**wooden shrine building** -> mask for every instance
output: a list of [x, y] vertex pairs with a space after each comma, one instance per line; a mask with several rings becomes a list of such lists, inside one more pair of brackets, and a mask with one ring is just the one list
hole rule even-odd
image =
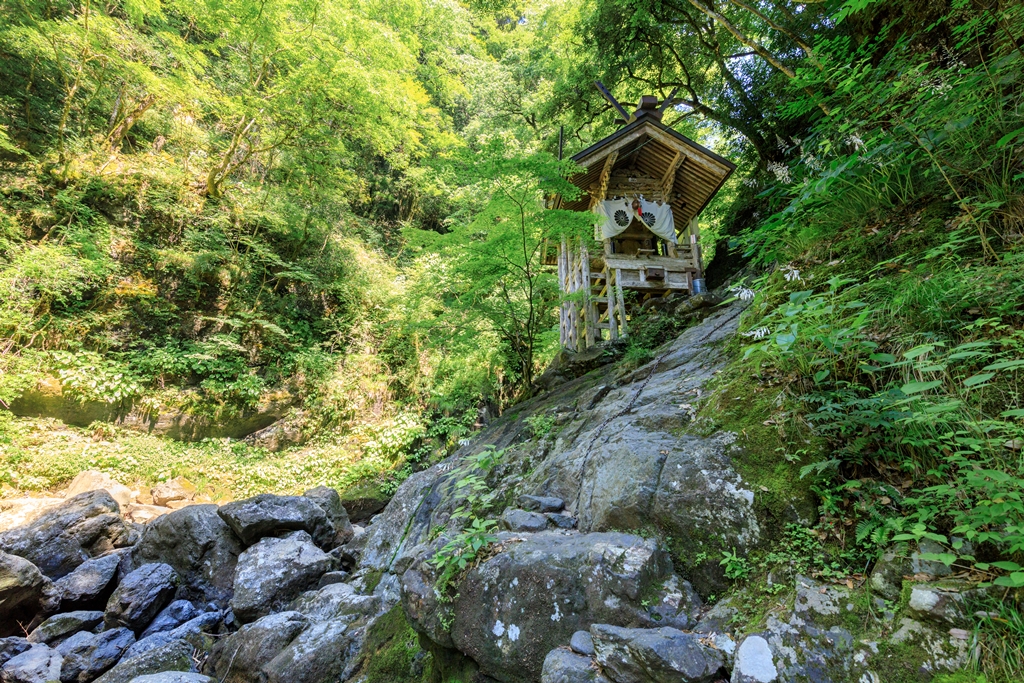
[[[572, 244], [564, 239], [559, 246], [556, 260], [561, 291], [567, 296], [560, 311], [560, 338], [563, 346], [579, 352], [603, 339], [616, 339], [628, 333], [628, 321], [635, 308], [651, 298], [693, 295], [696, 281], [703, 285], [703, 265], [699, 245], [698, 216], [736, 168], [734, 164], [661, 123], [662, 114], [672, 102], [671, 97], [662, 104], [654, 97], [644, 96], [634, 114], [630, 115], [598, 84], [623, 118], [624, 127], [571, 157], [584, 170], [569, 180], [583, 191], [575, 201], [563, 201], [555, 197], [554, 207], [595, 213], [595, 238], [603, 243], [603, 254], [591, 254], [585, 244]], [[637, 295], [625, 297], [630, 290]]]

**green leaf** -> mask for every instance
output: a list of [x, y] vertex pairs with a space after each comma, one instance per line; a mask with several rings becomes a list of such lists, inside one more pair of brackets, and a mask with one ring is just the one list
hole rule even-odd
[[902, 393], [909, 395], [923, 392], [940, 386], [943, 382], [939, 380], [923, 382], [917, 381], [905, 384], [901, 389]]
[[1024, 417], [1024, 409], [1014, 409], [1010, 410], [1004, 411], [999, 414], [1003, 417]]
[[1015, 588], [1024, 586], [1024, 572], [1015, 572], [1007, 576], [998, 577], [992, 582], [996, 585]]
[[830, 371], [826, 369], [816, 372], [813, 377], [815, 382], [819, 382], [825, 379], [830, 375]]
[[1012, 572], [1022, 571], [1022, 567], [1018, 564], [1014, 562], [1010, 561], [1000, 561], [991, 563], [991, 566], [1007, 571]]
[[957, 556], [951, 553], [922, 553], [918, 556], [925, 561], [934, 561], [939, 562], [947, 566], [951, 566], [956, 560]]
[[986, 373], [982, 373], [973, 375], [965, 380], [964, 379], [963, 386], [972, 387], [983, 383], [994, 377], [996, 373], [990, 372]]

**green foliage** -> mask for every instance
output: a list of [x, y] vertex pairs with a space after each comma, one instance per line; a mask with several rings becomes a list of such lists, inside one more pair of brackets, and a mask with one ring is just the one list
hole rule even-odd
[[722, 551], [722, 560], [718, 563], [724, 567], [724, 572], [726, 577], [733, 580], [739, 580], [747, 578], [751, 571], [751, 567], [746, 558], [736, 554], [735, 548], [731, 551]]
[[555, 427], [555, 416], [551, 415], [537, 414], [525, 417], [524, 421], [529, 427], [533, 435], [539, 438], [543, 438], [551, 434]]

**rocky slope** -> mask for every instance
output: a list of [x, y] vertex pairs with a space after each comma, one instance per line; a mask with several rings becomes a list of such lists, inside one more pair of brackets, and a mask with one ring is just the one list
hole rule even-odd
[[654, 361], [634, 370], [607, 365], [562, 383], [504, 416], [448, 460], [409, 478], [366, 530], [353, 528], [336, 492], [322, 487], [300, 496], [264, 495], [224, 505], [190, 504], [141, 524], [124, 519], [113, 481], [22, 517], [0, 536], [0, 677], [2, 683], [69, 682], [177, 683], [186, 681], [324, 683], [331, 681], [480, 681], [565, 683], [874, 681], [927, 680], [936, 672], [960, 666], [970, 646], [962, 619], [971, 593], [955, 582], [901, 585], [904, 575], [939, 571], [919, 558], [889, 557], [877, 564], [867, 588], [824, 584], [803, 576], [786, 576], [777, 607], [757, 622], [736, 623], [738, 595], [708, 606], [727, 586], [719, 561], [723, 548], [743, 554], [777, 536], [781, 524], [809, 522], [814, 506], [798, 492], [786, 497], [740, 474], [750, 457], [732, 432], [695, 429], [693, 407], [725, 360], [720, 345], [737, 329], [738, 306], [714, 313], [662, 349]]

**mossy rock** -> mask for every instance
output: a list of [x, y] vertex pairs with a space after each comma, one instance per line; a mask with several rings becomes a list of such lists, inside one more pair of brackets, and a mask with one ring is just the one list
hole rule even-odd
[[392, 497], [382, 491], [379, 483], [373, 480], [365, 479], [351, 486], [340, 492], [340, 497], [351, 522], [359, 524], [367, 521], [386, 507]]

